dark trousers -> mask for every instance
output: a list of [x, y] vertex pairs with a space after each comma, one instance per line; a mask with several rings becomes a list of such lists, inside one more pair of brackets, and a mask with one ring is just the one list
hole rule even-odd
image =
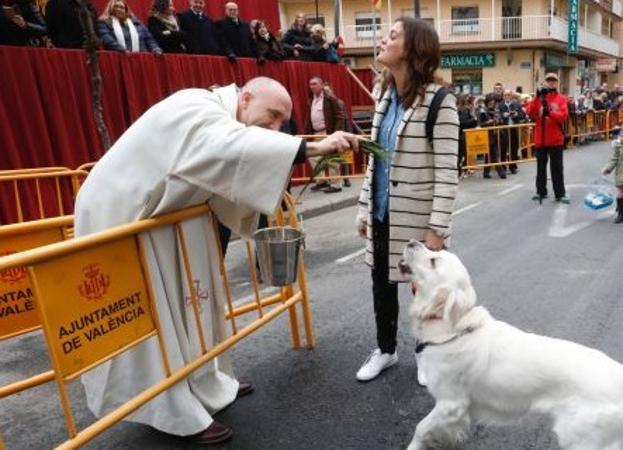
[[[503, 154], [498, 146], [498, 135], [497, 131], [489, 131], [489, 155], [485, 155], [485, 163], [496, 163], [502, 161], [506, 161], [505, 153]], [[499, 174], [505, 172], [504, 166], [494, 166], [497, 173]], [[486, 166], [483, 170], [483, 174], [486, 176], [490, 173], [491, 167]], [[502, 155], [505, 158], [501, 159]]]
[[536, 185], [537, 194], [543, 197], [547, 196], [547, 167], [548, 159], [550, 159], [550, 170], [553, 188], [555, 196], [558, 199], [566, 195], [564, 183], [563, 164], [563, 146], [557, 147], [542, 147], [536, 149], [537, 168]]
[[229, 241], [230, 241], [231, 234], [231, 230], [219, 221], [218, 223], [219, 239], [220, 241], [223, 258], [225, 257]]
[[[501, 143], [502, 161], [511, 160], [517, 160], [518, 158], [519, 137], [517, 128], [512, 128], [510, 129], [501, 130]], [[513, 171], [517, 169], [517, 164], [511, 163], [509, 166], [510, 170]], [[509, 157], [505, 156], [508, 155]]]
[[389, 218], [382, 222], [374, 219], [373, 226], [374, 266], [372, 270], [372, 281], [374, 309], [377, 331], [377, 342], [381, 352], [393, 354], [396, 349], [397, 326], [399, 309], [398, 298], [398, 284], [389, 282]]

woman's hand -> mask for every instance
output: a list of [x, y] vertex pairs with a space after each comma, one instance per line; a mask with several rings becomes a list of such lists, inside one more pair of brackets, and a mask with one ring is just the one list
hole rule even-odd
[[357, 232], [360, 237], [364, 239], [367, 237], [367, 219], [366, 215], [358, 215], [356, 218], [356, 226]]
[[424, 245], [429, 249], [433, 251], [439, 251], [443, 249], [445, 241], [444, 238], [435, 233], [433, 230], [429, 230], [426, 235]]

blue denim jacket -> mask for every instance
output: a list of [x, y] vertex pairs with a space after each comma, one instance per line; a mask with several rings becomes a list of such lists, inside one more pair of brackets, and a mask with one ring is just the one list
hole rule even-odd
[[404, 109], [399, 100], [395, 90], [391, 91], [391, 101], [387, 108], [386, 113], [380, 126], [377, 139], [378, 143], [388, 150], [388, 154], [386, 160], [375, 160], [373, 176], [373, 210], [374, 218], [380, 221], [384, 221], [388, 211], [389, 193], [389, 181], [391, 165], [396, 143], [397, 135], [397, 129], [400, 124], [404, 114]]

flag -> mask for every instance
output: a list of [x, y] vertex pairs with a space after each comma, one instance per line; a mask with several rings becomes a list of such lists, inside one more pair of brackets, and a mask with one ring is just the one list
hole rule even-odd
[[371, 0], [372, 7], [376, 9], [377, 10], [381, 10], [382, 8], [382, 0]]

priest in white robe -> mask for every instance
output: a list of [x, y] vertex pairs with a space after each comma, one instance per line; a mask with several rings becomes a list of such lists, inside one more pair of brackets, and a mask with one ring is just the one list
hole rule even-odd
[[[207, 202], [220, 221], [241, 236], [249, 236], [257, 226], [259, 213], [272, 214], [280, 203], [293, 164], [306, 158], [358, 146], [355, 136], [339, 131], [321, 141], [310, 143], [276, 131], [291, 114], [292, 102], [286, 89], [274, 80], [262, 77], [249, 81], [240, 91], [233, 85], [213, 90], [191, 89], [179, 91], [150, 108], [128, 129], [94, 167], [80, 190], [75, 207], [75, 235], [81, 236], [119, 225]], [[145, 424], [167, 433], [186, 437], [196, 444], [213, 444], [232, 437], [232, 429], [217, 422], [211, 416], [236, 400], [239, 389], [228, 355], [224, 354], [209, 363], [129, 416], [128, 420]], [[172, 371], [201, 355], [192, 308], [185, 299], [191, 296], [181, 269], [177, 238], [173, 227], [161, 227], [142, 236]], [[83, 375], [88, 405], [95, 416], [102, 416], [165, 377], [157, 339], [151, 339]], [[220, 282], [218, 240], [206, 217], [201, 216], [183, 223], [195, 281], [202, 291], [201, 317], [209, 347], [222, 340], [227, 332], [224, 316], [225, 295]]]

